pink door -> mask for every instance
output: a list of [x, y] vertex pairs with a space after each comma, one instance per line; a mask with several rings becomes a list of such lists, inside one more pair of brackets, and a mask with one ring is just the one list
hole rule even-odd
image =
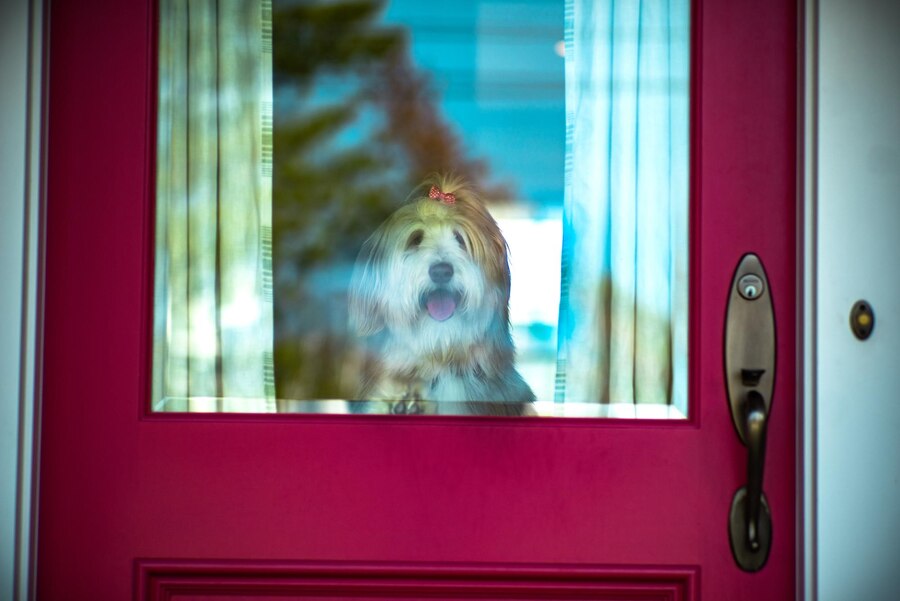
[[[390, 599], [787, 599], [795, 596], [796, 424], [795, 376], [796, 246], [797, 7], [788, 1], [694, 0], [693, 50], [690, 419], [684, 422], [417, 416], [216, 416], [147, 414], [152, 297], [153, 65], [153, 2], [50, 2], [48, 36], [47, 246], [37, 565], [37, 595], [43, 599]], [[774, 525], [770, 555], [762, 570], [751, 573], [738, 568], [729, 545], [729, 511], [735, 491], [747, 482], [747, 451], [734, 432], [723, 373], [723, 344], [726, 304], [735, 267], [746, 252], [754, 252], [765, 261], [778, 329], [777, 375], [769, 425], [764, 488]]]

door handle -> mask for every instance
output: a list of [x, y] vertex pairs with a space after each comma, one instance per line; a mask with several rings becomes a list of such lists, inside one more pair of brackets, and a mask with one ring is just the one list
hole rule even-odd
[[739, 438], [748, 449], [746, 484], [735, 493], [732, 502], [729, 521], [729, 531], [732, 553], [737, 564], [745, 571], [754, 572], [762, 569], [768, 557], [772, 539], [772, 524], [771, 513], [763, 490], [767, 432], [774, 382], [775, 360], [775, 340], [774, 315], [769, 285], [763, 265], [758, 256], [750, 252], [741, 259], [733, 279], [727, 312], [725, 334], [725, 372], [727, 389], [734, 426]]
[[748, 466], [746, 492], [746, 507], [744, 521], [746, 543], [750, 550], [756, 552], [761, 548], [760, 525], [761, 506], [763, 499], [762, 484], [766, 445], [766, 432], [767, 418], [764, 400], [761, 394], [752, 389], [747, 395], [744, 403], [748, 453]]

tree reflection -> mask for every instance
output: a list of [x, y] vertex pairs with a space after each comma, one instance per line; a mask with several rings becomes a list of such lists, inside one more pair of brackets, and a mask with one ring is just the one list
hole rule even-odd
[[275, 358], [276, 392], [279, 399], [353, 398], [361, 360], [353, 335], [347, 331], [346, 291], [354, 260], [363, 241], [405, 199], [410, 190], [432, 171], [453, 172], [465, 177], [493, 201], [512, 198], [503, 187], [490, 184], [487, 162], [466, 156], [463, 141], [441, 114], [431, 75], [416, 68], [410, 56], [410, 31], [380, 22], [384, 2], [369, 0], [283, 2], [274, 2], [274, 75], [275, 89], [274, 184]]

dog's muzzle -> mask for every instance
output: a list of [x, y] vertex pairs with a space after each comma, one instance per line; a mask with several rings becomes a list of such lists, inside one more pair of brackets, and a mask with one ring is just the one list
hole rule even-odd
[[453, 278], [454, 270], [452, 265], [446, 262], [436, 262], [429, 267], [429, 278], [436, 284], [440, 286], [423, 296], [423, 306], [431, 318], [437, 321], [446, 321], [454, 314], [460, 301], [460, 295], [443, 287]]

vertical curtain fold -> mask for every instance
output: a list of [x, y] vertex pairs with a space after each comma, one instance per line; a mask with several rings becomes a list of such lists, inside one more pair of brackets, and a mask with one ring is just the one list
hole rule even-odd
[[160, 4], [159, 49], [159, 87], [157, 144], [156, 237], [153, 402], [163, 401], [167, 410], [274, 411], [271, 227], [272, 89], [271, 1], [223, 0], [162, 0]]
[[567, 148], [559, 351], [556, 401], [675, 404], [686, 413], [687, 289], [689, 5], [687, 0], [566, 0], [566, 66]]

